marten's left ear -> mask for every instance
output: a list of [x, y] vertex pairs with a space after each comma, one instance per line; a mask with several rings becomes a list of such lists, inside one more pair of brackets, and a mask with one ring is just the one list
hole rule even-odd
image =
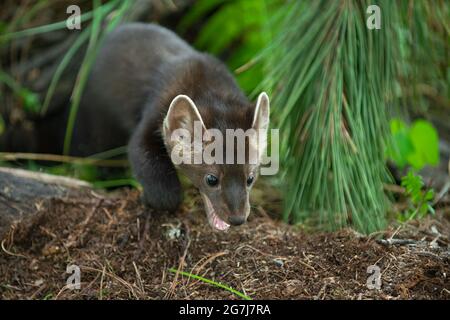
[[183, 129], [188, 130], [192, 138], [194, 135], [194, 129], [196, 121], [200, 126], [201, 125], [200, 129], [206, 130], [203, 120], [194, 102], [186, 95], [177, 95], [173, 100], [169, 108], [166, 116], [164, 120], [163, 128], [165, 137], [170, 137], [173, 132], [178, 129]]
[[263, 92], [259, 94], [256, 105], [254, 115], [252, 126], [252, 128], [258, 130], [258, 129], [267, 130], [269, 125], [270, 107], [269, 99], [268, 95], [264, 92]]

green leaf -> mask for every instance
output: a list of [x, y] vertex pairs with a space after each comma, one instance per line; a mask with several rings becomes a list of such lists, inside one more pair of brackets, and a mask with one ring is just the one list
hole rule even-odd
[[433, 215], [435, 215], [435, 211], [433, 207], [432, 206], [428, 204], [428, 212], [429, 212]]
[[35, 93], [25, 88], [21, 88], [18, 93], [21, 98], [22, 98], [23, 102], [24, 109], [28, 112], [34, 113], [38, 113], [40, 110], [40, 105], [41, 107], [39, 96]]
[[439, 162], [439, 156], [438, 135], [436, 130], [429, 121], [421, 120], [416, 120], [410, 128], [401, 119], [392, 119], [390, 122], [391, 138], [386, 153], [387, 157], [393, 161], [398, 167], [402, 168], [410, 164], [414, 169], [419, 170], [428, 165], [437, 165]]
[[[402, 177], [402, 181], [401, 185], [406, 189], [406, 195], [408, 196], [410, 205], [400, 216], [407, 218], [406, 220], [410, 220], [414, 218], [418, 215], [419, 218], [423, 218], [429, 213], [434, 214], [434, 210], [430, 201], [434, 200], [434, 190], [430, 189], [428, 190], [424, 189], [424, 183], [422, 177], [414, 172], [414, 170], [410, 169], [406, 176]], [[400, 221], [405, 221], [402, 219], [397, 219]]]
[[414, 147], [410, 139], [409, 134], [409, 129], [403, 121], [398, 119], [392, 119], [390, 123], [390, 127], [392, 136], [392, 140], [387, 149], [387, 157], [393, 161], [397, 166], [401, 168], [405, 167], [408, 163], [408, 156], [414, 151]]
[[439, 150], [438, 135], [436, 130], [429, 122], [422, 120], [417, 120], [413, 125], [410, 130], [410, 138], [412, 143], [414, 147], [414, 153], [408, 156], [408, 160], [413, 167], [418, 170], [422, 168], [426, 165], [437, 165], [439, 162]]
[[404, 121], [400, 119], [394, 118], [395, 119], [391, 119], [390, 124], [391, 133], [394, 134], [396, 134], [400, 132], [408, 133], [408, 128]]
[[434, 197], [434, 190], [430, 189], [432, 190], [428, 190], [428, 192], [426, 192], [425, 196], [425, 200], [427, 200], [428, 201], [433, 199]]

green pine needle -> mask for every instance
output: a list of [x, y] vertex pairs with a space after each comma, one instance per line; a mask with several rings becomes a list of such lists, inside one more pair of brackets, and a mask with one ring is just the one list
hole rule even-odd
[[232, 293], [245, 300], [252, 300], [250, 297], [228, 286], [200, 276], [194, 274], [176, 270], [177, 269], [171, 268], [168, 270], [173, 273], [178, 273], [184, 276], [198, 280], [215, 286], [228, 291]]
[[389, 89], [393, 87], [395, 52], [392, 43], [396, 41], [392, 29], [392, 23], [396, 18], [395, 2], [379, 1], [383, 17], [381, 30], [369, 30], [366, 25], [368, 1], [330, 1], [322, 0], [311, 3], [299, 1], [289, 5], [292, 13], [284, 22], [284, 26], [266, 53], [270, 61], [278, 61], [270, 70], [265, 84], [276, 84], [272, 89], [275, 128], [280, 128], [281, 138], [281, 161], [284, 165], [284, 175], [287, 180], [284, 218], [295, 223], [311, 220], [328, 229], [336, 229], [350, 225], [362, 232], [370, 233], [385, 227], [385, 216], [389, 202], [383, 190], [383, 184], [390, 181], [385, 165], [384, 148], [388, 134], [387, 97], [393, 97]]

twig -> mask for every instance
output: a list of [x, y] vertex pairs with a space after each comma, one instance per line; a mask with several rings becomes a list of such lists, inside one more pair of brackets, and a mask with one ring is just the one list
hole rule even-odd
[[[209, 256], [210, 257], [205, 257], [201, 259], [196, 263], [192, 269], [192, 273], [199, 274], [200, 274], [200, 272], [206, 265], [210, 263], [217, 258], [224, 255], [228, 254], [230, 252], [227, 250], [223, 251], [222, 251]], [[197, 265], [205, 258], [207, 258], [206, 261], [204, 261], [198, 268]], [[200, 281], [201, 280], [198, 280], [190, 284], [191, 285], [194, 285]], [[189, 285], [190, 278], [188, 278], [188, 281], [186, 285]]]
[[443, 186], [441, 190], [437, 195], [434, 200], [433, 205], [434, 206], [439, 203], [440, 200], [442, 200], [449, 190], [450, 188], [450, 181], [447, 181], [445, 185]]
[[83, 236], [86, 232], [85, 228], [89, 225], [90, 221], [94, 215], [94, 213], [98, 210], [101, 205], [103, 201], [102, 199], [98, 200], [94, 207], [90, 210], [83, 221], [79, 224], [75, 233], [69, 235], [68, 240], [64, 245], [65, 248], [70, 248], [77, 244], [79, 240], [83, 238]]
[[103, 266], [103, 268], [100, 281], [99, 296], [99, 300], [102, 300], [103, 298], [103, 285], [104, 279], [106, 268], [106, 266]]
[[185, 223], [185, 240], [186, 238], [185, 244], [185, 248], [183, 254], [180, 258], [178, 267], [173, 281], [165, 298], [168, 299], [172, 296], [174, 292], [176, 287], [179, 274], [182, 273], [182, 269], [184, 265], [186, 256], [191, 243], [191, 240], [189, 234], [189, 229]]
[[[141, 236], [139, 242], [138, 247], [134, 255], [134, 260], [138, 260], [137, 259], [141, 254], [143, 250], [146, 238], [145, 236], [147, 235], [149, 231], [151, 214], [149, 211], [146, 216], [146, 218], [143, 232]], [[139, 234], [139, 227], [138, 229], [138, 236]]]
[[417, 241], [410, 239], [397, 239], [390, 238], [386, 239], [380, 239], [376, 240], [377, 243], [388, 246], [395, 245], [405, 245], [416, 244], [417, 242]]
[[91, 271], [103, 274], [103, 273], [111, 278], [116, 280], [124, 286], [128, 288], [133, 296], [138, 299], [139, 297], [136, 293], [134, 288], [138, 288], [139, 289], [138, 287], [129, 283], [123, 279], [113, 273], [109, 272], [104, 272], [104, 270], [100, 270], [96, 268], [85, 266], [80, 266], [81, 269], [84, 269], [88, 271]]
[[5, 248], [4, 244], [6, 240], [5, 238], [1, 243], [1, 247], [3, 251], [7, 254], [12, 256], [21, 257], [26, 259], [28, 258], [24, 255], [20, 254], [16, 254], [9, 251]]
[[394, 184], [383, 184], [383, 189], [387, 191], [394, 192], [392, 193], [404, 194], [406, 191], [404, 187]]
[[258, 62], [257, 59], [251, 59], [243, 65], [234, 70], [235, 75], [236, 74], [239, 74], [244, 72], [251, 68], [254, 65]]
[[24, 153], [10, 153], [0, 152], [0, 160], [5, 161], [30, 160], [41, 161], [45, 161], [67, 163], [83, 165], [93, 165], [105, 167], [128, 167], [128, 161], [124, 160], [86, 158], [69, 156], [64, 155], [48, 154]]
[[133, 261], [132, 263], [134, 267], [137, 277], [137, 281], [141, 290], [141, 294], [144, 295], [145, 293], [145, 291], [141, 276], [139, 271], [135, 262]]

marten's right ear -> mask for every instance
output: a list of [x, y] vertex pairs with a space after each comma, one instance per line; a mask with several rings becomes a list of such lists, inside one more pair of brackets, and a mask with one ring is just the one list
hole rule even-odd
[[[175, 130], [180, 129], [184, 129], [189, 131], [191, 137], [194, 137], [194, 128], [196, 121], [198, 126], [199, 124], [203, 130], [206, 130], [203, 120], [200, 114], [196, 105], [188, 96], [184, 95], [177, 95], [171, 103], [163, 124], [164, 136], [169, 138]], [[201, 134], [203, 132], [198, 132]]]

